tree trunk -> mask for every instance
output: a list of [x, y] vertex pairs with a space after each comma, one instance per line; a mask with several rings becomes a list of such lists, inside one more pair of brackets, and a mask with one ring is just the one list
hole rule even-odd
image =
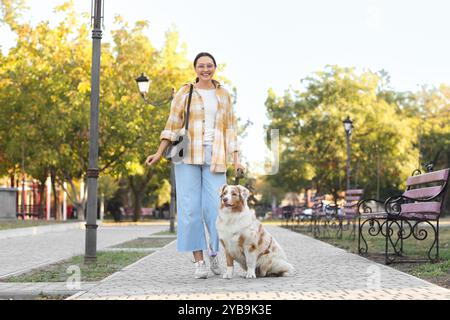
[[333, 198], [335, 214], [338, 214], [338, 207], [337, 203], [338, 199], [338, 189], [332, 189], [331, 191]]
[[[83, 190], [80, 190], [80, 195], [78, 195], [78, 191], [72, 178], [66, 177], [63, 181], [59, 181], [59, 185], [66, 193], [68, 197], [76, 209], [77, 213], [77, 219], [84, 222], [85, 218], [86, 199], [85, 184], [80, 182], [80, 189], [83, 188]], [[67, 189], [64, 185], [64, 181], [68, 183], [66, 184], [71, 187]]]
[[77, 210], [77, 220], [84, 221], [85, 219], [85, 206], [83, 205], [78, 202], [74, 204]]
[[55, 220], [60, 220], [60, 210], [58, 210], [59, 205], [58, 196], [56, 190], [56, 171], [53, 167], [50, 172], [51, 176], [51, 183], [53, 192], [53, 196], [54, 204], [52, 209], [52, 213], [55, 218]]
[[142, 201], [144, 193], [142, 192], [133, 192], [135, 201], [134, 206], [134, 220], [135, 222], [139, 221], [141, 217]]
[[10, 175], [10, 187], [13, 188], [14, 188], [15, 184], [14, 183], [15, 177], [13, 173], [11, 174]]
[[132, 193], [133, 208], [134, 218], [133, 216], [133, 221], [135, 222], [139, 221], [141, 215], [142, 201], [143, 196], [140, 194], [144, 191], [141, 190], [144, 188], [140, 188], [138, 183], [134, 177], [129, 175], [129, 179], [130, 189]]
[[45, 186], [46, 180], [45, 178], [42, 182], [42, 180], [39, 181], [38, 193], [39, 193], [38, 211], [38, 215], [39, 219], [43, 219], [44, 217], [44, 208], [43, 204], [44, 198], [45, 189], [46, 185]]
[[141, 216], [142, 202], [145, 192], [150, 181], [151, 177], [150, 170], [144, 176], [136, 178], [133, 176], [129, 176], [129, 182], [131, 191], [133, 195], [133, 200], [134, 222], [139, 221]]

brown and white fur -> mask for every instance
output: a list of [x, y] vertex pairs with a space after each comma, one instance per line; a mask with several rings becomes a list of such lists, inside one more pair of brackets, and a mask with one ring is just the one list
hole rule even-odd
[[293, 266], [287, 262], [286, 256], [282, 248], [256, 217], [254, 211], [250, 209], [247, 204], [247, 199], [249, 195], [249, 190], [243, 186], [237, 185], [228, 185], [224, 184], [221, 188], [220, 192], [221, 204], [216, 224], [219, 236], [220, 242], [224, 248], [227, 262], [227, 270], [223, 276], [226, 279], [231, 279], [233, 275], [233, 271], [234, 261], [237, 261], [246, 272], [246, 278], [252, 278], [270, 276], [281, 276], [294, 271]]

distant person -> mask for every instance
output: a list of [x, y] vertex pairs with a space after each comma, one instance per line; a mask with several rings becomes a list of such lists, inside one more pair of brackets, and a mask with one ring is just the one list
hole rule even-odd
[[[216, 61], [211, 54], [203, 52], [197, 55], [193, 63], [197, 77], [192, 89], [188, 126], [189, 142], [181, 162], [175, 162], [176, 197], [177, 201], [177, 251], [182, 252], [193, 252], [195, 263], [195, 279], [205, 279], [209, 275], [203, 256], [203, 251], [207, 249], [211, 271], [218, 276], [221, 272], [218, 258], [219, 246], [219, 239], [215, 225], [220, 203], [219, 190], [226, 182], [227, 158], [233, 158], [235, 170], [246, 171], [239, 161], [239, 153], [237, 145], [236, 120], [233, 110], [231, 96], [219, 82], [213, 79], [217, 66]], [[177, 135], [184, 131], [187, 106], [191, 84], [182, 85], [172, 101], [169, 118], [160, 136], [161, 143], [156, 153], [146, 158], [146, 164], [151, 166], [158, 162], [170, 144], [177, 139]], [[209, 237], [208, 245], [206, 239], [204, 223], [208, 231]]]

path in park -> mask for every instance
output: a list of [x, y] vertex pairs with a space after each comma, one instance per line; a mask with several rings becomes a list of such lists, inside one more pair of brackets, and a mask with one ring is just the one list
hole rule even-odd
[[[291, 277], [247, 279], [243, 278], [243, 271], [239, 268], [233, 280], [225, 280], [218, 276], [211, 275], [207, 280], [197, 280], [193, 278], [194, 267], [192, 261], [191, 254], [181, 254], [176, 252], [175, 242], [112, 275], [89, 289], [74, 295], [68, 299], [187, 299], [309, 299], [450, 299], [450, 290], [443, 288], [383, 265], [378, 264], [366, 259], [312, 238], [288, 230], [273, 226], [266, 226], [284, 248], [290, 261], [295, 265], [296, 271]], [[225, 260], [222, 252], [221, 259], [223, 264]]]
[[[62, 232], [52, 232], [41, 234], [1, 239], [0, 246], [0, 278], [21, 273], [31, 269], [65, 259], [69, 258], [75, 255], [84, 254], [85, 246], [85, 229], [76, 229]], [[168, 229], [168, 227], [163, 225], [152, 225], [150, 226], [129, 226], [121, 227], [100, 226], [98, 229], [98, 235], [97, 246], [98, 250], [124, 242], [138, 237], [147, 236], [153, 233]]]

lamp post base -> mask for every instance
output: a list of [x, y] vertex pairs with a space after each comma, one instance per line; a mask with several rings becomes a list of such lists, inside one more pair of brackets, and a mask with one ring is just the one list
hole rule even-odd
[[84, 264], [88, 265], [93, 264], [97, 262], [97, 258], [96, 256], [94, 257], [89, 257], [85, 256], [84, 259]]

